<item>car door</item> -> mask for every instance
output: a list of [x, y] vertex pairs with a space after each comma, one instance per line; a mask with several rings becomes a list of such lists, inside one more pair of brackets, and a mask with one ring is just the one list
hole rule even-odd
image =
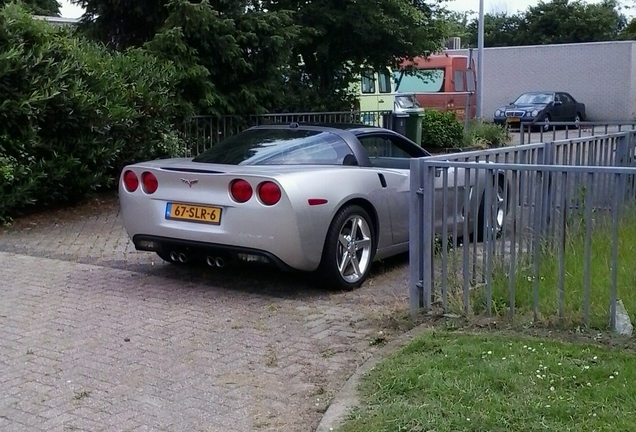
[[576, 104], [574, 100], [569, 94], [565, 93], [561, 93], [562, 107], [563, 105], [564, 113], [563, 121], [567, 121], [569, 122], [574, 121], [576, 116], [577, 112]]
[[376, 80], [377, 75], [374, 71], [369, 69], [363, 72], [361, 75], [359, 101], [360, 99], [360, 109], [361, 113], [378, 111], [379, 107], [378, 87], [377, 78]]
[[395, 97], [395, 93], [393, 87], [393, 81], [391, 73], [388, 69], [383, 69], [378, 74], [378, 89], [379, 93], [378, 102], [378, 110], [385, 112], [389, 111], [393, 111], [394, 107]]
[[564, 108], [562, 97], [562, 93], [555, 93], [554, 99], [554, 103], [551, 111], [551, 120], [557, 122], [564, 121], [565, 117]]
[[[376, 170], [384, 177], [386, 184], [386, 196], [391, 222], [393, 244], [407, 243], [409, 239], [409, 210], [410, 188], [410, 159], [414, 156], [404, 150], [410, 147], [409, 143], [399, 136], [377, 132], [358, 137], [372, 164], [372, 169]], [[454, 185], [455, 181], [454, 170], [450, 170], [448, 175], [447, 186], [447, 192], [444, 197], [443, 191], [444, 181], [442, 176], [435, 178], [435, 210], [434, 215], [436, 232], [441, 232], [443, 213], [446, 206], [447, 224], [462, 221], [453, 214], [455, 200], [453, 199], [455, 190]], [[459, 187], [457, 191], [458, 213], [461, 214], [461, 203], [463, 203], [463, 190]]]

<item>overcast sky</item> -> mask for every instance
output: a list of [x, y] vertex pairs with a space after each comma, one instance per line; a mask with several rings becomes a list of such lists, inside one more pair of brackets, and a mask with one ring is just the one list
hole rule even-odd
[[[526, 10], [528, 6], [533, 6], [537, 4], [539, 0], [484, 0], [484, 7], [485, 13], [494, 12], [502, 12], [515, 13], [518, 11]], [[472, 10], [477, 12], [479, 7], [479, 0], [453, 0], [448, 3], [448, 7], [453, 10], [462, 11]], [[69, 0], [60, 0], [62, 5], [61, 16], [72, 18], [79, 17], [83, 13], [82, 9], [77, 6], [70, 4]], [[598, 0], [588, 0], [588, 2], [594, 3], [599, 2]], [[628, 15], [632, 15], [630, 12]]]

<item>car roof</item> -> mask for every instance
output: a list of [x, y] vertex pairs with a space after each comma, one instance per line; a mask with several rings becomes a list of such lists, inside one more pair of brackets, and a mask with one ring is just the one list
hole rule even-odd
[[320, 122], [292, 122], [290, 123], [263, 124], [255, 127], [256, 128], [266, 128], [274, 126], [278, 128], [283, 127], [296, 128], [307, 128], [327, 130], [334, 130], [347, 131], [355, 135], [372, 132], [385, 131], [393, 132], [391, 130], [377, 126], [372, 126], [359, 123], [342, 123]]

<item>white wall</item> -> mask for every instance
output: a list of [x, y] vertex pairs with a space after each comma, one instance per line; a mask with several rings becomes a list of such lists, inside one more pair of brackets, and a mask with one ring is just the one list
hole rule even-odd
[[[565, 91], [570, 93], [577, 99], [586, 104], [587, 119], [591, 121], [636, 120], [636, 41], [612, 42], [492, 48], [484, 48], [484, 63], [483, 116], [488, 119], [492, 118], [494, 109], [513, 100], [520, 94], [526, 91]], [[448, 53], [467, 54], [469, 50], [449, 50]], [[479, 68], [479, 62], [475, 48], [472, 53]]]

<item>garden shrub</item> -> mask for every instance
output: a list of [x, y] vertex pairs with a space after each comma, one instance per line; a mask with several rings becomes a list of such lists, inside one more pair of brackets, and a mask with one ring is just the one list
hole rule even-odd
[[463, 125], [457, 118], [453, 112], [447, 111], [440, 111], [429, 109], [424, 111], [424, 115], [422, 121], [422, 147], [429, 148], [455, 148], [462, 147], [464, 140], [464, 129]]
[[175, 92], [178, 72], [169, 61], [161, 61], [139, 48], [120, 53], [111, 53], [105, 47], [76, 36], [68, 29], [51, 25], [45, 21], [35, 20], [19, 5], [9, 4], [0, 11], [0, 220], [32, 207], [79, 200], [92, 191], [115, 186], [123, 164], [137, 161], [169, 156], [180, 148], [181, 142], [174, 125], [191, 113]]
[[481, 119], [473, 119], [470, 123], [465, 135], [465, 146], [470, 147], [496, 148], [505, 146], [509, 142], [510, 138], [507, 128], [503, 126], [490, 122], [487, 122]]

